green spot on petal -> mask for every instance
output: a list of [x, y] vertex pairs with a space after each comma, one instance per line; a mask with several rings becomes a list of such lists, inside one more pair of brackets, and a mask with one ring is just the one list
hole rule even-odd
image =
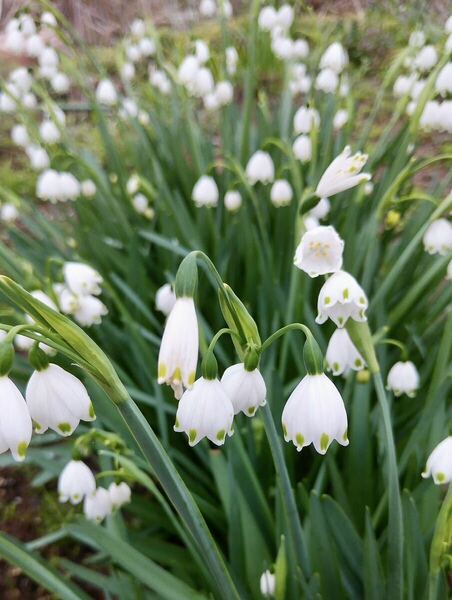
[[42, 430], [42, 426], [37, 422], [34, 420], [32, 420], [33, 427], [36, 432], [38, 433]]
[[349, 297], [349, 292], [348, 288], [345, 288], [343, 291], [343, 297], [344, 299], [348, 299]]
[[224, 441], [226, 434], [225, 430], [223, 429], [219, 431], [218, 432], [216, 435], [216, 439], [219, 441]]
[[333, 370], [334, 372], [338, 372], [340, 369], [340, 365], [336, 362], [334, 362], [333, 365]]
[[194, 373], [190, 373], [188, 379], [188, 383], [191, 387], [195, 381], [196, 374], [193, 372]]
[[93, 406], [91, 402], [89, 409], [89, 417], [94, 419], [95, 417], [94, 407]]
[[328, 447], [329, 443], [329, 436], [325, 433], [324, 432], [321, 436], [320, 441], [320, 446], [322, 451], [326, 451]]
[[326, 298], [325, 296], [324, 303], [326, 305], [331, 303], [331, 299], [328, 295]]
[[72, 431], [71, 425], [68, 423], [59, 423], [57, 427], [59, 431], [63, 434], [70, 434]]
[[354, 361], [354, 365], [359, 368], [360, 367], [362, 366], [362, 362], [360, 358], [359, 360], [358, 358]]
[[179, 428], [180, 426], [180, 424], [177, 418], [176, 417], [175, 423], [175, 427]]
[[282, 426], [284, 437], [287, 437], [288, 434], [286, 425], [283, 422]]
[[17, 453], [21, 458], [25, 458], [28, 445], [26, 442], [20, 442], [17, 448]]
[[158, 378], [165, 378], [165, 377], [167, 373], [167, 369], [166, 365], [162, 364], [159, 364], [158, 367]]
[[347, 430], [343, 433], [342, 439], [344, 442], [348, 442], [349, 441], [348, 438], [348, 434]]
[[338, 317], [338, 322], [341, 326], [342, 325], [344, 321], [343, 317]]
[[360, 297], [359, 299], [359, 303], [361, 304], [365, 304], [366, 302], [365, 298], [364, 297]]
[[197, 432], [196, 430], [192, 429], [188, 431], [189, 442], [192, 443], [196, 440]]
[[436, 481], [438, 481], [440, 483], [444, 482], [446, 478], [444, 473], [440, 472], [438, 472], [435, 476]]
[[247, 414], [250, 416], [254, 416], [254, 415], [256, 411], [256, 407], [249, 407], [247, 410]]
[[303, 446], [305, 439], [304, 441], [304, 437], [301, 433], [297, 433], [295, 437], [296, 442], [298, 446]]

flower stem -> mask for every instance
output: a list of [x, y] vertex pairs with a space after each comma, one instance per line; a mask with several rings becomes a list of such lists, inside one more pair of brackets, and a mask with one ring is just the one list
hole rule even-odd
[[448, 536], [452, 530], [451, 518], [452, 512], [452, 485], [449, 483], [448, 491], [444, 500], [437, 518], [435, 529], [430, 551], [429, 580], [428, 600], [438, 600], [438, 582], [441, 565], [442, 556], [447, 552]]
[[387, 465], [389, 505], [389, 518], [387, 534], [388, 538], [388, 558], [389, 572], [387, 594], [388, 600], [401, 600], [403, 593], [403, 519], [398, 476], [396, 450], [393, 435], [389, 405], [380, 372], [374, 372], [373, 376], [376, 392], [382, 415], [385, 438]]

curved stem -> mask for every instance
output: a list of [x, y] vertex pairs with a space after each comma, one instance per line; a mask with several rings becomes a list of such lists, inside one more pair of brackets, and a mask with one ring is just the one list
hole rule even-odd
[[381, 340], [377, 343], [382, 344], [391, 345], [396, 347], [400, 349], [401, 351], [401, 359], [405, 361], [406, 359], [407, 361], [407, 350], [405, 345], [399, 341], [391, 338], [386, 338]]
[[262, 345], [262, 352], [263, 352], [280, 337], [286, 333], [293, 330], [301, 330], [306, 336], [306, 338], [313, 337], [311, 332], [309, 328], [305, 325], [300, 323], [291, 323], [291, 324], [284, 326], [275, 332], [266, 339]]
[[387, 532], [388, 538], [388, 568], [389, 572], [387, 594], [388, 600], [401, 600], [403, 596], [403, 518], [398, 475], [396, 451], [393, 435], [390, 411], [380, 371], [372, 375], [382, 416], [385, 438], [388, 484], [389, 506], [388, 504], [389, 519]]

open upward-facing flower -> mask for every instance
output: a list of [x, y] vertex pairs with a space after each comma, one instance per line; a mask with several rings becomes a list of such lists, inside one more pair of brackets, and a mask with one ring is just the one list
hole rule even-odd
[[234, 409], [232, 403], [218, 379], [208, 379], [201, 377], [194, 384], [192, 389], [185, 391], [179, 402], [174, 430], [178, 432], [183, 432], [187, 434], [190, 446], [194, 446], [205, 437], [217, 445], [222, 445], [227, 435], [233, 435], [232, 425], [234, 414]]
[[325, 454], [331, 442], [335, 439], [343, 446], [348, 445], [347, 430], [348, 425], [346, 413], [342, 397], [334, 384], [325, 374], [306, 375], [291, 394], [283, 410], [282, 422], [285, 441], [292, 441], [299, 452], [304, 447], [312, 443], [319, 454]]
[[93, 421], [95, 417], [93, 407], [85, 386], [74, 376], [55, 364], [49, 364], [40, 370], [34, 371], [28, 383], [26, 390], [26, 401], [37, 433], [43, 433], [49, 428], [64, 436], [70, 435], [78, 425], [80, 420]]
[[172, 310], [168, 317], [162, 339], [158, 361], [158, 384], [166, 383], [172, 387], [178, 400], [182, 395], [184, 388], [191, 388], [195, 380], [198, 355], [199, 339], [197, 317], [193, 297], [179, 297], [176, 301]]
[[372, 177], [367, 173], [360, 173], [367, 160], [367, 155], [363, 154], [359, 152], [351, 156], [351, 150], [349, 146], [346, 146], [342, 153], [337, 156], [327, 168], [323, 174], [316, 188], [316, 194], [321, 198], [326, 198], [354, 187], [363, 181], [368, 181]]
[[368, 301], [365, 293], [353, 276], [344, 271], [339, 271], [335, 273], [325, 282], [320, 291], [318, 301], [318, 315], [315, 321], [320, 324], [324, 323], [330, 317], [339, 328], [344, 327], [348, 319], [351, 318], [356, 321], [366, 321], [365, 312], [368, 306]]
[[405, 394], [410, 397], [414, 397], [419, 386], [419, 374], [414, 364], [410, 361], [403, 362], [402, 360], [393, 365], [388, 373], [387, 384], [388, 389], [392, 390], [395, 396], [399, 396]]
[[266, 404], [266, 387], [265, 382], [259, 370], [255, 369], [248, 371], [243, 363], [238, 363], [230, 367], [225, 370], [221, 379], [221, 383], [233, 406], [235, 414], [242, 412], [248, 416], [253, 416], [258, 408]]
[[294, 261], [295, 266], [304, 271], [311, 277], [317, 277], [317, 276], [338, 271], [342, 266], [342, 258], [344, 243], [336, 231], [333, 226], [320, 226], [311, 229], [304, 234], [296, 250]]
[[434, 221], [430, 224], [424, 234], [423, 239], [425, 250], [430, 254], [439, 254], [443, 255], [452, 250], [452, 224], [446, 219], [442, 218]]
[[357, 371], [361, 370], [365, 367], [365, 362], [353, 343], [346, 329], [344, 328], [338, 328], [333, 334], [329, 341], [326, 353], [326, 361], [328, 369], [332, 371], [333, 375], [340, 375], [345, 373], [350, 369]]
[[95, 492], [96, 486], [96, 480], [91, 470], [83, 461], [77, 460], [71, 460], [64, 468], [60, 474], [58, 481], [58, 485], [59, 501], [63, 503], [69, 501], [74, 505], [80, 503], [85, 496], [91, 495]]
[[435, 447], [428, 458], [425, 470], [422, 474], [423, 479], [432, 475], [435, 484], [440, 484], [449, 483], [452, 479], [452, 436], [448, 436]]
[[26, 451], [31, 439], [32, 433], [32, 424], [29, 412], [23, 396], [17, 387], [6, 374], [0, 377], [0, 396], [1, 400], [0, 423], [0, 454], [10, 450], [15, 461], [22, 461], [25, 459]]
[[270, 155], [267, 153], [259, 150], [251, 156], [246, 167], [246, 175], [250, 184], [253, 185], [258, 182], [269, 183], [273, 181], [275, 173], [274, 169], [274, 165]]

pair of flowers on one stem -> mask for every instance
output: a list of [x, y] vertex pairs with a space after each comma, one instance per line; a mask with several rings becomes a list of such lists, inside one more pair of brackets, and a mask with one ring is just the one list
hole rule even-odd
[[108, 488], [96, 487], [96, 479], [90, 468], [82, 460], [71, 460], [64, 468], [61, 472], [58, 481], [58, 490], [60, 502], [64, 503], [69, 501], [72, 505], [78, 505], [83, 499], [84, 503], [83, 507], [86, 518], [99, 523], [107, 516], [131, 500], [131, 489], [126, 482], [117, 483], [113, 481]]

